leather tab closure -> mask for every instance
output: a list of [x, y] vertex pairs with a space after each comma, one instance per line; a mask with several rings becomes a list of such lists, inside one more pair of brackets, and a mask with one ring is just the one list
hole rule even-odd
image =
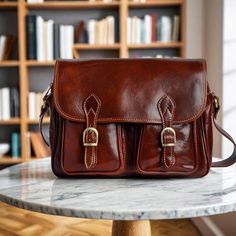
[[175, 156], [174, 149], [176, 142], [176, 133], [172, 126], [175, 110], [175, 103], [173, 99], [166, 95], [165, 95], [159, 100], [158, 105], [158, 107], [162, 121], [162, 124], [163, 128], [161, 132], [162, 155], [162, 157], [163, 165], [167, 168], [169, 168], [175, 164]]
[[97, 148], [99, 141], [99, 134], [97, 128], [97, 121], [98, 115], [101, 105], [101, 103], [99, 99], [96, 95], [92, 94], [90, 96], [85, 99], [83, 106], [86, 118], [86, 128], [83, 133], [83, 146], [85, 147], [84, 160], [85, 165], [87, 169], [90, 169], [95, 167], [97, 163]]

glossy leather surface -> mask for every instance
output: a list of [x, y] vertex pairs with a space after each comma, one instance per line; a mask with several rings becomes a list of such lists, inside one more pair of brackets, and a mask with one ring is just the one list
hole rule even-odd
[[103, 60], [81, 61], [58, 61], [55, 66], [55, 77], [53, 87], [53, 92], [54, 102], [57, 110], [64, 118], [76, 121], [85, 121], [83, 105], [84, 100], [92, 94], [96, 95], [101, 102], [101, 106], [97, 122], [122, 122], [161, 123], [161, 118], [157, 108], [157, 104], [164, 95], [169, 95], [175, 102], [177, 107], [175, 116], [174, 123], [179, 123], [192, 121], [199, 117], [203, 111], [206, 103], [207, 85], [205, 74], [205, 62], [200, 60], [184, 60], [132, 59], [121, 59], [117, 60]]
[[[205, 62], [200, 60], [167, 59], [163, 60], [155, 59], [118, 59], [116, 60], [67, 61], [57, 61], [55, 71], [55, 75], [50, 103], [51, 112], [50, 139], [52, 154], [52, 167], [55, 174], [61, 177], [94, 176], [112, 176], [116, 177], [131, 176], [151, 177], [155, 176], [170, 177], [199, 177], [207, 174], [211, 165], [212, 145], [213, 93], [211, 94], [206, 81]], [[86, 127], [93, 127], [98, 130], [98, 146], [89, 148], [83, 145], [83, 133]], [[161, 131], [166, 127], [172, 127], [175, 131], [177, 140], [175, 146], [165, 148], [161, 142]], [[166, 143], [173, 142], [173, 136], [167, 132], [164, 138]], [[94, 136], [89, 135], [84, 138], [89, 142], [94, 142]]]

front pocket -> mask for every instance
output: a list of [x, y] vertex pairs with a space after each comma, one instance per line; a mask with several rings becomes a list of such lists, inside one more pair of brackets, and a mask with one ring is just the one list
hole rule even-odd
[[65, 121], [64, 128], [63, 142], [62, 159], [62, 164], [65, 172], [73, 174], [77, 174], [87, 172], [87, 173], [100, 172], [113, 172], [119, 170], [123, 164], [123, 155], [118, 140], [119, 140], [118, 136], [121, 135], [121, 128], [119, 124], [110, 123], [108, 124], [97, 124], [97, 129], [99, 136], [97, 148], [97, 153], [96, 157], [97, 159], [96, 164], [93, 168], [87, 169], [85, 165], [84, 156], [85, 152], [85, 148], [83, 145], [83, 132], [86, 127], [85, 124], [76, 122], [69, 121]]
[[177, 140], [175, 148], [174, 146], [175, 164], [167, 169], [163, 164], [162, 154], [163, 150], [160, 137], [162, 126], [160, 125], [144, 125], [142, 131], [140, 138], [139, 148], [137, 160], [137, 167], [140, 172], [158, 173], [165, 172], [171, 173], [180, 172], [191, 172], [195, 169], [196, 165], [195, 148], [194, 141], [193, 124], [183, 124], [179, 125], [174, 125], [173, 128], [175, 131]]

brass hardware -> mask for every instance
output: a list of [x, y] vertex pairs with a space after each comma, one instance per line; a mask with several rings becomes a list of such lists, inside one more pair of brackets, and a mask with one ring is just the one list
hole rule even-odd
[[218, 110], [220, 106], [219, 105], [219, 98], [215, 96], [214, 97], [214, 101], [215, 109]]
[[[176, 133], [174, 129], [170, 127], [168, 127], [164, 128], [161, 132], [161, 142], [163, 147], [172, 147], [176, 145]], [[174, 139], [172, 143], [164, 143], [164, 136], [165, 132], [169, 132], [168, 131], [172, 133], [173, 135], [173, 139]]]
[[[97, 129], [95, 128], [89, 127], [85, 129], [83, 133], [83, 145], [85, 146], [89, 146], [96, 147], [98, 144], [98, 139], [99, 135]], [[86, 140], [85, 142], [87, 132], [93, 132], [96, 136], [96, 142], [86, 143]]]

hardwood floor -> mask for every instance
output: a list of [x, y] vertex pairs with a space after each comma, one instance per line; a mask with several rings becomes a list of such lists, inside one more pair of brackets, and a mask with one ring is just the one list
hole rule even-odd
[[[108, 220], [98, 220], [82, 219], [49, 215], [27, 211], [14, 207], [8, 205], [0, 202], [0, 236], [111, 236], [111, 231], [112, 221]], [[190, 220], [175, 220], [173, 221], [163, 220], [161, 221], [151, 221], [152, 236], [200, 236], [199, 232], [193, 225]]]

